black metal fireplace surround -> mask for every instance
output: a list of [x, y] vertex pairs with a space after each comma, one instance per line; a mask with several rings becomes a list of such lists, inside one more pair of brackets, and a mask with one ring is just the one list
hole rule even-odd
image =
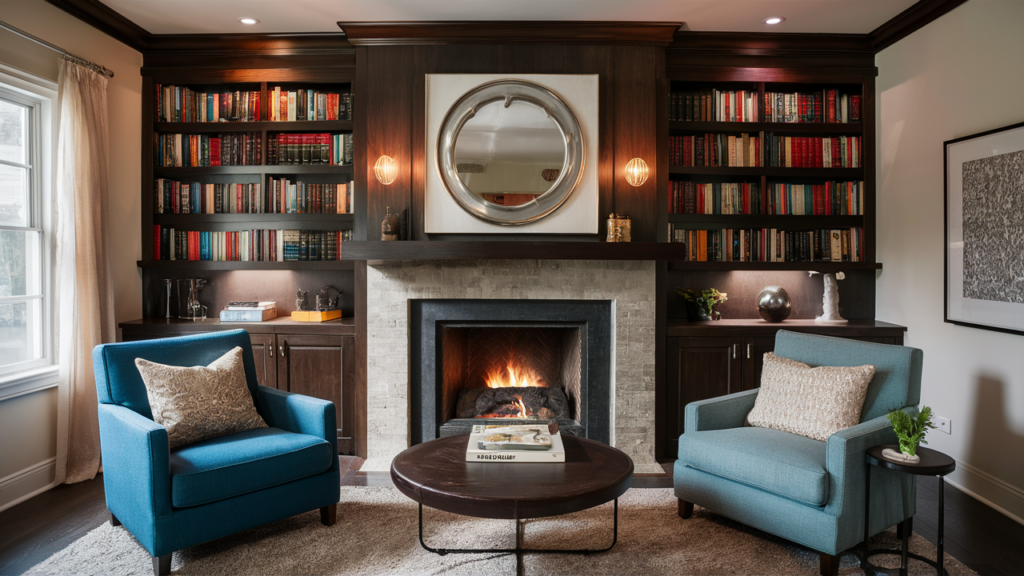
[[611, 435], [611, 373], [614, 354], [614, 302], [609, 300], [435, 299], [410, 300], [411, 443], [417, 444], [440, 437], [441, 425], [454, 417], [442, 402], [444, 336], [465, 329], [517, 327], [527, 329], [555, 328], [564, 333], [578, 331], [580, 368], [579, 372], [578, 407], [574, 416], [583, 437], [609, 444]]

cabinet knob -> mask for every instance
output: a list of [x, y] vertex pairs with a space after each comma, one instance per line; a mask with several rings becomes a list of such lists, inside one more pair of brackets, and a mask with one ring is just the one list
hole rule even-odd
[[272, 345], [268, 347], [269, 349], [269, 355], [271, 358], [274, 357], [274, 348]]
[[752, 344], [748, 342], [747, 347], [747, 358], [748, 360], [751, 359], [751, 348]]
[[733, 359], [737, 359], [737, 350], [738, 344], [736, 344], [734, 343], [732, 347], [733, 348], [732, 353], [733, 351], [733, 356], [732, 354]]
[[286, 356], [285, 349], [285, 345], [283, 344], [279, 346], [279, 352], [281, 357], [285, 357]]

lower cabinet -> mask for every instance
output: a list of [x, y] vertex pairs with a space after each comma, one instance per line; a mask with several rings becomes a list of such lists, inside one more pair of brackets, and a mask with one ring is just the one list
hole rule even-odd
[[[716, 326], [716, 322], [682, 323], [669, 327], [666, 349], [664, 407], [662, 415], [665, 424], [664, 457], [676, 457], [679, 439], [684, 430], [685, 407], [688, 403], [760, 387], [764, 353], [774, 351], [775, 332], [781, 327], [760, 322], [744, 327], [735, 322]], [[880, 343], [902, 345], [904, 328], [880, 322], [872, 322], [870, 327], [852, 323], [850, 327], [829, 327], [805, 326], [799, 331]]]

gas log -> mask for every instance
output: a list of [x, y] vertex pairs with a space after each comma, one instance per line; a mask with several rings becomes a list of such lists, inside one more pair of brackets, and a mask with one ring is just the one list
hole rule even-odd
[[506, 387], [502, 388], [474, 388], [460, 390], [456, 410], [456, 418], [525, 418], [552, 419], [569, 418], [568, 401], [561, 387]]

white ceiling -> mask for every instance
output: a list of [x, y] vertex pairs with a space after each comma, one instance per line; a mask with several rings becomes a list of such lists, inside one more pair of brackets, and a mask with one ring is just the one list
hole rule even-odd
[[[263, 33], [338, 32], [336, 22], [487, 20], [522, 20], [555, 21], [562, 20], [684, 22], [687, 29], [697, 31], [773, 32], [798, 33], [844, 33], [867, 34], [913, 4], [916, 0], [104, 0], [105, 4], [152, 33]], [[783, 16], [787, 21], [775, 26], [768, 26], [762, 21], [769, 16]], [[241, 25], [237, 19], [244, 16], [257, 18], [262, 22], [254, 26]]]

